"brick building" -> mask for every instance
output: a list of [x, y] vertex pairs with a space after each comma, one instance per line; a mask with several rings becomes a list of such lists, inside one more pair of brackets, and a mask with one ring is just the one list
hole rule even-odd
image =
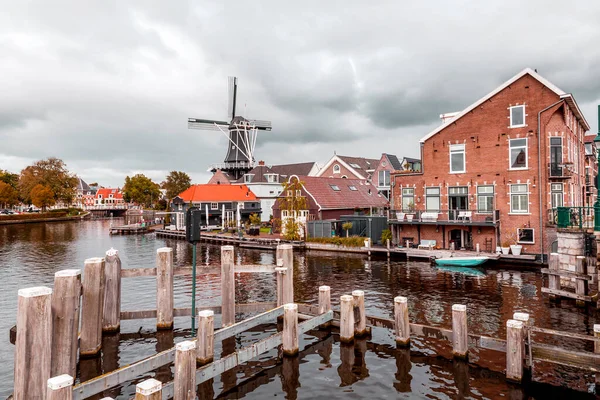
[[422, 240], [436, 240], [437, 246], [448, 249], [453, 242], [456, 248], [474, 248], [478, 242], [482, 249], [493, 250], [502, 243], [522, 245], [525, 253], [540, 255], [548, 253], [556, 234], [551, 217], [553, 207], [585, 205], [585, 157], [584, 136], [589, 126], [572, 95], [561, 90], [531, 69], [526, 69], [459, 113], [442, 115], [443, 124], [421, 139], [422, 172], [416, 173], [404, 171], [392, 174], [394, 205], [398, 219], [391, 221], [395, 243], [401, 243], [405, 238], [415, 242]]

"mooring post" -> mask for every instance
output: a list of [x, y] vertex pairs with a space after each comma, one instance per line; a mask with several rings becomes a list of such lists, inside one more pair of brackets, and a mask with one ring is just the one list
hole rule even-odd
[[80, 310], [81, 284], [81, 270], [77, 269], [69, 269], [56, 272], [54, 282], [54, 289], [51, 302], [52, 312], [52, 347], [51, 376], [55, 377], [60, 375], [67, 374], [71, 376], [76, 376], [78, 342]]
[[294, 295], [293, 272], [293, 246], [290, 244], [283, 244], [279, 246], [281, 251], [281, 255], [283, 260], [283, 267], [287, 268], [283, 277], [283, 293], [282, 304], [294, 303]]
[[404, 347], [410, 345], [410, 325], [409, 320], [407, 298], [402, 296], [394, 297], [394, 305], [395, 327], [395, 338], [397, 346]]
[[278, 265], [275, 269], [276, 273], [277, 295], [277, 305], [278, 307], [282, 305], [283, 305], [283, 281], [285, 273], [287, 269]]
[[[549, 257], [548, 265], [550, 271], [559, 271], [559, 253], [551, 253]], [[550, 289], [559, 290], [560, 288], [560, 277], [557, 275], [549, 275], [548, 280], [548, 285]], [[557, 301], [561, 299], [557, 296], [550, 293], [549, 298], [552, 301]]]
[[173, 249], [168, 247], [158, 248], [156, 257], [157, 279], [157, 296], [156, 300], [157, 312], [157, 329], [172, 329], [174, 319], [173, 310], [174, 306], [173, 281]]
[[102, 317], [104, 298], [105, 276], [105, 258], [91, 258], [85, 260], [83, 274], [81, 317], [80, 350], [80, 356], [95, 356], [100, 352], [102, 340]]
[[63, 374], [54, 377], [47, 380], [46, 400], [72, 400], [73, 396], [73, 377], [67, 374]]
[[136, 391], [135, 400], [162, 400], [162, 383], [155, 379], [150, 378], [150, 379], [145, 380], [136, 385]]
[[366, 318], [364, 296], [364, 291], [360, 290], [356, 290], [352, 292], [354, 306], [355, 322], [354, 333], [356, 337], [360, 337], [364, 336], [367, 332], [366, 323]]
[[47, 381], [50, 377], [51, 365], [51, 348], [48, 344], [52, 342], [52, 316], [51, 305], [52, 289], [45, 287], [34, 287], [18, 290], [17, 321], [17, 327], [14, 362], [14, 396], [15, 400], [26, 399], [45, 398]]
[[225, 327], [235, 323], [235, 287], [234, 264], [234, 247], [230, 245], [225, 246], [221, 246], [221, 287], [222, 309], [222, 326]]
[[452, 307], [452, 319], [453, 341], [453, 356], [460, 359], [468, 359], [468, 334], [466, 309], [466, 305], [454, 304]]
[[340, 341], [343, 343], [352, 343], [354, 339], [354, 315], [353, 306], [354, 300], [353, 296], [347, 295], [342, 295], [340, 298]]
[[[319, 309], [319, 314], [325, 313], [331, 310], [330, 287], [325, 285], [319, 287], [319, 297], [318, 301]], [[329, 321], [320, 326], [326, 328], [330, 326], [331, 322]]]
[[282, 340], [283, 344], [283, 354], [287, 356], [293, 356], [297, 355], [299, 350], [298, 329], [298, 305], [293, 303], [284, 304], [283, 332], [283, 336]]
[[[600, 394], [600, 373], [596, 373], [595, 376], [595, 391], [597, 395]], [[594, 324], [593, 331], [594, 329], [594, 336], [596, 339], [600, 339], [600, 324]], [[600, 354], [600, 341], [595, 341], [594, 344], [594, 353], [598, 354], [599, 352]]]
[[117, 250], [112, 248], [106, 252], [105, 263], [105, 290], [103, 316], [103, 324], [102, 328], [103, 332], [117, 332], [120, 328], [121, 280], [121, 261]]
[[[531, 347], [531, 324], [530, 315], [527, 313], [516, 312], [512, 315], [514, 320], [519, 321], [523, 323], [523, 340], [527, 345], [530, 355], [532, 350]], [[527, 358], [527, 350], [525, 344], [523, 347], [523, 352], [522, 356], [525, 361], [523, 365], [524, 365], [524, 369], [529, 370], [532, 368], [532, 364], [533, 360]]]
[[[575, 284], [576, 294], [584, 296], [587, 296], [588, 292], [588, 281], [585, 279], [576, 279]], [[587, 261], [585, 256], [577, 256], [576, 261], [576, 273], [583, 275], [587, 275]], [[585, 300], [576, 299], [576, 305], [579, 307], [585, 307], [586, 303]]]
[[[174, 400], [195, 400], [196, 396], [196, 341], [185, 341], [177, 344], [176, 347], [175, 362], [174, 385]], [[227, 248], [232, 246], [223, 246]]]
[[211, 310], [203, 310], [198, 312], [197, 350], [196, 360], [199, 365], [204, 365], [213, 361], [214, 355], [214, 312]]
[[480, 245], [478, 242], [476, 245], [476, 254], [479, 255], [480, 253]]
[[506, 360], [507, 364], [506, 369], [506, 378], [511, 381], [520, 382], [522, 381], [523, 373], [523, 321], [511, 320], [507, 321], [506, 325], [507, 329], [506, 336], [507, 334], [506, 349]]

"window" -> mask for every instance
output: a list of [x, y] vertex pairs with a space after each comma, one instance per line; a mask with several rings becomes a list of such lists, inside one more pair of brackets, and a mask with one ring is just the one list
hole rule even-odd
[[351, 163], [350, 166], [353, 168], [357, 169], [361, 169], [360, 165], [359, 165], [355, 163]]
[[212, 202], [210, 208], [211, 206], [211, 210], [218, 210], [218, 203], [216, 203]]
[[488, 213], [493, 212], [494, 194], [494, 185], [487, 185], [483, 186], [477, 186], [477, 211], [481, 213]]
[[354, 186], [348, 186], [351, 191], [357, 191], [357, 188]]
[[438, 187], [425, 188], [426, 200], [426, 211], [440, 211], [440, 188]]
[[465, 166], [465, 144], [456, 144], [454, 145], [450, 145], [450, 173], [464, 173], [466, 169]]
[[300, 190], [296, 190], [295, 193], [296, 197], [301, 197], [302, 195], [302, 191]]
[[594, 155], [594, 150], [593, 143], [585, 143], [585, 155]]
[[528, 204], [529, 196], [528, 191], [527, 184], [514, 184], [510, 186], [511, 212], [512, 213], [528, 213]]
[[512, 128], [521, 127], [525, 126], [525, 107], [524, 105], [520, 105], [518, 106], [510, 107], [510, 127]]
[[277, 177], [279, 176], [276, 174], [265, 174], [266, 181], [269, 183], [277, 183], [278, 181]]
[[182, 211], [182, 206], [180, 203], [178, 206], [178, 211]]
[[509, 139], [509, 147], [510, 165], [509, 169], [527, 169], [528, 165], [527, 155], [527, 140], [525, 137], [520, 139]]
[[282, 218], [286, 218], [290, 215], [289, 214], [288, 210], [281, 210], [281, 214]]
[[251, 183], [254, 176], [254, 174], [245, 174], [244, 177], [244, 183]]
[[529, 244], [533, 244], [535, 243], [534, 236], [534, 229], [532, 228], [518, 228], [517, 231], [518, 243]]
[[414, 210], [414, 189], [412, 188], [406, 188], [402, 189], [402, 210]]
[[330, 185], [331, 189], [335, 191], [340, 191], [340, 190], [339, 186], [335, 185]]
[[389, 187], [390, 185], [390, 171], [386, 171], [384, 170], [378, 172], [378, 177], [379, 187]]
[[333, 167], [333, 173], [335, 174], [339, 174], [340, 172], [340, 166], [337, 164], [336, 163]]
[[559, 183], [555, 183], [551, 184], [551, 204], [552, 208], [562, 207], [563, 205], [563, 184]]
[[286, 197], [293, 197], [293, 191], [291, 190], [287, 190], [286, 193]]

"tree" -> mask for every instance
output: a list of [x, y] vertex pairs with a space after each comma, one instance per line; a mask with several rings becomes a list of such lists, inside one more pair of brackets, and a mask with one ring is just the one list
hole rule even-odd
[[18, 187], [21, 198], [25, 203], [32, 204], [32, 197], [31, 193], [34, 187], [38, 185], [46, 186], [52, 191], [55, 202], [60, 201], [66, 204], [70, 204], [75, 196], [78, 180], [76, 176], [68, 171], [64, 162], [58, 158], [52, 157], [47, 159], [38, 161], [22, 170], [19, 179]]
[[191, 186], [191, 179], [186, 172], [179, 171], [171, 171], [167, 176], [165, 182], [164, 180], [161, 184], [162, 189], [166, 189], [166, 196], [168, 200], [172, 199], [187, 189]]
[[42, 208], [42, 211], [45, 211], [48, 206], [52, 206], [56, 203], [55, 199], [55, 195], [50, 187], [38, 184], [31, 191], [31, 199], [33, 204], [37, 207]]
[[16, 189], [11, 185], [0, 180], [0, 204], [4, 207], [9, 207], [15, 205], [19, 203], [18, 198], [18, 193]]
[[353, 226], [353, 223], [349, 221], [342, 224], [342, 228], [345, 232], [346, 230], [346, 237], [350, 236], [349, 235], [349, 230], [351, 230]]
[[[277, 198], [282, 214], [282, 229], [285, 240], [300, 240], [301, 226], [298, 217], [300, 215], [300, 211], [307, 210], [308, 204], [305, 196], [301, 196], [303, 186], [303, 182], [295, 178], [282, 184], [284, 197]], [[286, 211], [287, 217], [283, 217], [284, 211]]]
[[0, 181], [1, 181], [13, 187], [14, 189], [18, 189], [19, 176], [18, 174], [10, 173], [9, 171], [0, 169]]
[[149, 178], [142, 174], [137, 174], [132, 177], [127, 176], [125, 179], [125, 184], [123, 188], [123, 197], [126, 202], [134, 202], [138, 204], [142, 204], [146, 207], [151, 207], [152, 204], [159, 199], [160, 193], [159, 185], [155, 183]]

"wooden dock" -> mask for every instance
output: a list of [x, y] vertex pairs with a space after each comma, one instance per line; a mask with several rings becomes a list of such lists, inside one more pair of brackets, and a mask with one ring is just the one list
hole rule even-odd
[[149, 224], [134, 223], [136, 224], [131, 224], [127, 225], [111, 227], [109, 229], [109, 235], [123, 235], [140, 234], [144, 234], [149, 232]]

